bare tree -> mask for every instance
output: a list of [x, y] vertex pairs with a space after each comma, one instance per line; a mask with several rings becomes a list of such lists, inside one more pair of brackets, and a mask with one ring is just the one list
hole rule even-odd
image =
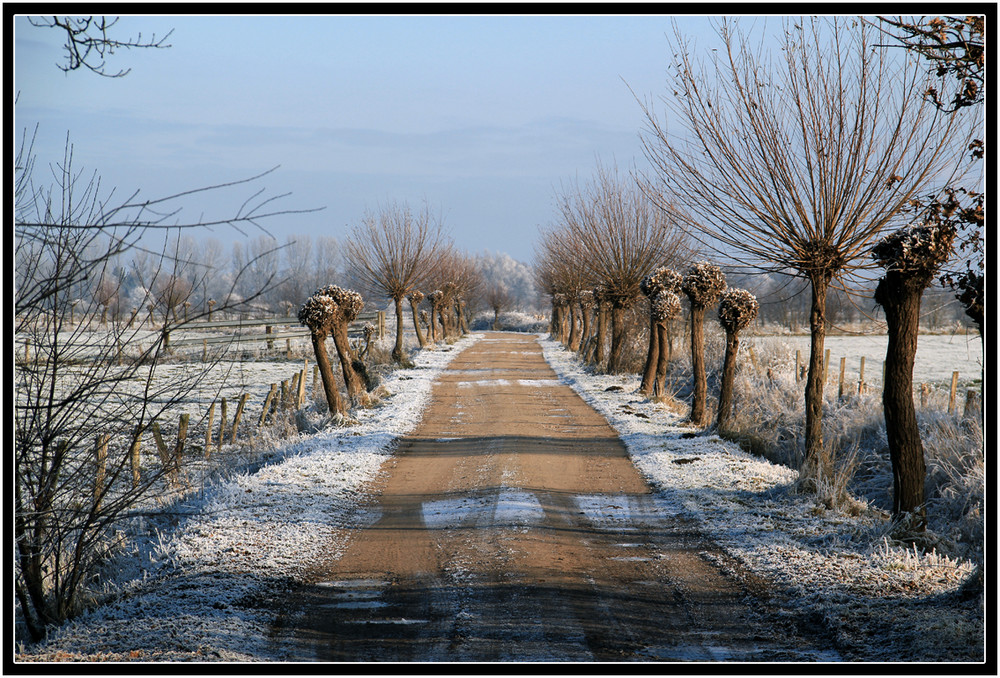
[[781, 45], [782, 66], [773, 68], [763, 53], [768, 43], [753, 47], [734, 22], [724, 19], [717, 25], [722, 48], [704, 69], [678, 34], [672, 93], [663, 100], [681, 128], [669, 131], [647, 103], [643, 105], [649, 127], [643, 138], [645, 153], [655, 169], [655, 179], [645, 183], [650, 194], [692, 232], [701, 235], [724, 256], [743, 255], [749, 265], [767, 271], [794, 270], [811, 284], [812, 300], [810, 315], [811, 347], [805, 395], [805, 458], [802, 470], [805, 490], [830, 477], [831, 461], [822, 441], [823, 362], [827, 291], [833, 281], [862, 266], [871, 266], [862, 258], [875, 237], [893, 224], [909, 202], [933, 183], [947, 181], [957, 150], [969, 139], [956, 116], [944, 114], [921, 97], [923, 76], [911, 61], [875, 48], [872, 29], [860, 21], [812, 18], [787, 23]]
[[141, 34], [134, 38], [119, 39], [110, 35], [120, 18], [94, 17], [46, 16], [48, 17], [29, 17], [29, 21], [33, 26], [58, 29], [65, 33], [66, 64], [58, 66], [64, 73], [84, 68], [104, 77], [117, 78], [127, 75], [131, 69], [123, 69], [113, 73], [106, 70], [105, 55], [112, 55], [116, 50], [131, 49], [165, 49], [171, 46], [166, 41], [172, 33], [172, 30], [158, 40], [154, 33], [151, 38], [144, 40]]
[[404, 364], [403, 342], [404, 326], [402, 303], [406, 296], [423, 285], [433, 275], [436, 261], [446, 244], [442, 223], [433, 217], [427, 208], [415, 215], [407, 205], [391, 204], [380, 209], [378, 214], [368, 212], [347, 239], [348, 266], [370, 293], [382, 294], [393, 300], [396, 314], [396, 336], [392, 357], [397, 363]]
[[[166, 387], [154, 386], [153, 375], [162, 358], [162, 340], [117, 319], [95, 334], [83, 323], [69, 324], [74, 302], [84, 305], [76, 312], [91, 315], [100, 301], [77, 291], [90, 288], [103, 278], [111, 279], [112, 262], [126, 253], [149, 247], [158, 228], [188, 229], [209, 225], [258, 226], [263, 218], [292, 213], [266, 209], [273, 199], [257, 193], [238, 214], [178, 224], [175, 206], [191, 191], [157, 199], [140, 199], [137, 193], [122, 201], [112, 200], [113, 191], [103, 191], [97, 174], [89, 178], [74, 166], [71, 143], [67, 142], [61, 163], [53, 164], [54, 184], [41, 186], [33, 181], [33, 144], [25, 134], [15, 162], [15, 335], [26, 349], [15, 365], [14, 448], [14, 485], [15, 591], [30, 634], [40, 640], [48, 627], [73, 616], [87, 599], [97, 566], [116, 546], [115, 534], [132, 509], [158, 485], [162, 473], [141, 473], [133, 464], [135, 444], [156, 419], [191, 393], [205, 373], [170, 382]], [[171, 267], [169, 250], [155, 255], [168, 265], [150, 267], [151, 276]], [[248, 185], [253, 179], [199, 189], [209, 192]]]
[[487, 305], [493, 312], [493, 317], [492, 328], [495, 330], [499, 328], [499, 318], [500, 314], [510, 309], [513, 304], [513, 297], [506, 285], [496, 280], [487, 290], [485, 295]]

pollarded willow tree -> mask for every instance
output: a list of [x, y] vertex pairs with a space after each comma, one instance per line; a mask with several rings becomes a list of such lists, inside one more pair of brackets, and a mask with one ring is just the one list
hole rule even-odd
[[736, 255], [752, 266], [767, 271], [790, 269], [809, 282], [812, 298], [810, 315], [811, 347], [805, 394], [805, 457], [801, 471], [804, 489], [816, 489], [830, 474], [832, 461], [822, 442], [823, 363], [827, 289], [859, 267], [872, 265], [862, 256], [880, 234], [898, 222], [900, 213], [915, 197], [936, 185], [946, 185], [956, 169], [955, 162], [970, 139], [969, 126], [957, 115], [941, 111], [923, 97], [925, 74], [907, 54], [878, 47], [876, 30], [858, 20], [807, 18], [786, 22], [778, 51], [766, 49], [774, 40], [765, 37], [754, 45], [735, 21], [723, 19], [716, 25], [721, 42], [717, 57], [706, 63], [696, 59], [679, 33], [670, 96], [663, 99], [676, 127], [666, 128], [649, 103], [643, 104], [648, 126], [643, 136], [644, 151], [655, 171], [644, 184], [648, 193], [690, 231], [727, 256]]
[[643, 279], [640, 284], [640, 291], [650, 300], [650, 319], [648, 351], [639, 392], [645, 395], [652, 393], [656, 382], [661, 351], [663, 351], [663, 365], [669, 360], [666, 338], [666, 321], [675, 314], [665, 314], [664, 300], [659, 299], [661, 293], [669, 291], [676, 296], [681, 287], [682, 279], [679, 273], [667, 267], [660, 267]]
[[624, 370], [624, 347], [626, 339], [625, 313], [640, 295], [640, 284], [644, 276], [659, 266], [671, 263], [687, 250], [688, 239], [667, 212], [653, 204], [640, 190], [633, 179], [621, 177], [617, 169], [598, 165], [595, 176], [587, 185], [562, 193], [560, 206], [561, 220], [557, 241], [567, 247], [571, 245], [588, 280], [600, 283], [610, 307], [611, 341], [606, 370], [611, 374], [620, 373]]
[[337, 309], [333, 298], [318, 291], [308, 298], [299, 309], [297, 316], [301, 324], [306, 326], [310, 331], [314, 352], [330, 414], [336, 414], [343, 411], [343, 404], [340, 396], [326, 348], [326, 341], [332, 330], [332, 322]]
[[370, 293], [382, 294], [393, 300], [396, 317], [396, 336], [391, 358], [398, 363], [404, 364], [403, 342], [404, 324], [402, 303], [404, 298], [432, 277], [438, 259], [447, 245], [441, 222], [433, 217], [427, 208], [416, 214], [406, 205], [390, 204], [380, 209], [377, 214], [368, 211], [346, 240], [348, 264], [352, 272]]
[[886, 271], [875, 290], [875, 300], [885, 311], [888, 328], [888, 340], [883, 391], [883, 404], [887, 437], [893, 473], [893, 512], [904, 528], [923, 531], [926, 525], [926, 514], [924, 503], [925, 463], [913, 398], [912, 374], [917, 345], [921, 297], [924, 291], [932, 282], [938, 270], [951, 255], [956, 234], [954, 227], [933, 222], [909, 226], [892, 233], [878, 242], [872, 250], [873, 257]]
[[690, 328], [693, 381], [692, 407], [690, 415], [691, 422], [697, 425], [705, 424], [707, 399], [707, 377], [704, 359], [704, 317], [708, 307], [716, 303], [726, 288], [725, 276], [719, 266], [706, 262], [697, 262], [688, 271], [682, 279], [680, 288], [690, 301]]
[[746, 290], [732, 287], [722, 295], [719, 306], [718, 319], [726, 334], [726, 347], [721, 384], [716, 426], [720, 432], [725, 429], [731, 412], [733, 387], [737, 355], [739, 346], [739, 333], [753, 322], [759, 311], [759, 303], [754, 295]]

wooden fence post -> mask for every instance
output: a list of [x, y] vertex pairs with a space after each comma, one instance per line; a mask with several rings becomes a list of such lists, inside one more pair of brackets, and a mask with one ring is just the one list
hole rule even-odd
[[299, 376], [298, 391], [296, 397], [296, 409], [300, 409], [304, 406], [305, 400], [305, 384], [307, 376], [307, 366], [304, 366]]
[[217, 447], [217, 451], [220, 451], [223, 443], [224, 443], [225, 433], [228, 424], [227, 415], [227, 400], [224, 396], [221, 400], [221, 414]]
[[952, 415], [955, 411], [957, 386], [959, 373], [958, 371], [954, 371], [952, 376], [949, 399], [948, 413]]
[[795, 366], [795, 379], [798, 383], [801, 379], [801, 350], [797, 349], [796, 351]]
[[289, 392], [288, 380], [284, 380], [280, 382], [280, 398], [279, 398], [275, 409], [287, 409]]
[[269, 392], [265, 399], [264, 405], [260, 417], [258, 427], [263, 427], [266, 423], [271, 403], [277, 391], [277, 384], [271, 383]]
[[93, 495], [94, 506], [95, 510], [99, 510], [104, 489], [106, 473], [106, 466], [108, 447], [110, 439], [110, 434], [104, 433], [97, 436], [95, 442], [95, 459], [96, 467], [94, 480]]
[[206, 460], [210, 457], [210, 453], [212, 441], [212, 427], [214, 418], [215, 406], [215, 402], [213, 401], [209, 409], [207, 416], [206, 437], [204, 447], [204, 456]]
[[142, 426], [138, 425], [133, 439], [130, 448], [129, 454], [131, 463], [132, 481], [132, 486], [134, 490], [139, 486], [140, 480], [140, 466], [141, 438]]
[[842, 357], [840, 361], [839, 385], [838, 390], [838, 398], [841, 399], [844, 397], [844, 383], [845, 377], [846, 357]]
[[[266, 341], [268, 351], [273, 350], [274, 346], [274, 342], [273, 338], [268, 337]], [[272, 335], [272, 326], [268, 324], [265, 328], [265, 335]]]
[[319, 373], [319, 366], [313, 366], [312, 395], [313, 399], [317, 398], [318, 391]]
[[299, 381], [301, 377], [301, 373], [297, 372], [293, 375], [291, 382], [290, 389], [288, 396], [288, 409], [297, 409], [297, 404], [299, 388]]
[[249, 395], [248, 393], [244, 393], [241, 397], [235, 414], [233, 424], [231, 436], [231, 442], [235, 443], [237, 439], [238, 428], [243, 411]]
[[180, 415], [177, 441], [174, 449], [173, 458], [174, 471], [179, 479], [182, 464], [181, 463], [183, 451], [185, 445], [190, 416], [189, 414], [185, 413]]
[[291, 359], [291, 353], [290, 338], [286, 338], [286, 357], [287, 359]]
[[969, 418], [974, 418], [978, 416], [979, 410], [978, 395], [977, 391], [971, 389], [967, 391], [964, 412], [964, 417]]
[[920, 390], [921, 408], [927, 408], [930, 391], [930, 386], [926, 383], [921, 383]]
[[860, 361], [860, 365], [858, 387], [858, 394], [860, 395], [864, 393], [865, 389], [864, 375], [865, 365], [865, 356], [861, 356]]
[[175, 485], [177, 480], [173, 472], [171, 460], [168, 449], [163, 440], [158, 422], [154, 421], [151, 426], [152, 431], [156, 445], [159, 458], [164, 472], [170, 485]]

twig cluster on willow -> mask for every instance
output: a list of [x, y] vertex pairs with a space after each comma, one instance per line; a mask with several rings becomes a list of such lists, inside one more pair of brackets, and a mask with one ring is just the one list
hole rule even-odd
[[726, 290], [719, 303], [718, 319], [726, 334], [726, 346], [717, 417], [717, 428], [721, 431], [725, 429], [731, 411], [733, 387], [735, 375], [736, 358], [739, 346], [739, 332], [749, 326], [757, 316], [759, 311], [759, 304], [755, 296], [747, 290], [736, 288]]
[[971, 139], [971, 127], [957, 116], [943, 112], [922, 97], [927, 85], [925, 73], [897, 50], [878, 49], [875, 31], [864, 22], [848, 19], [800, 18], [784, 22], [780, 68], [764, 55], [779, 54], [762, 40], [761, 49], [754, 48], [735, 20], [720, 19], [716, 26], [721, 42], [716, 59], [698, 60], [678, 31], [670, 90], [674, 94], [661, 100], [672, 111], [670, 131], [648, 104], [642, 104], [648, 125], [642, 144], [654, 171], [644, 184], [647, 194], [708, 245], [729, 256], [741, 253], [747, 264], [768, 271], [793, 270], [810, 283], [812, 298], [810, 325], [812, 337], [805, 397], [805, 456], [800, 475], [803, 489], [819, 488], [832, 475], [832, 458], [822, 439], [823, 367], [827, 291], [832, 281], [870, 263], [864, 256], [875, 239], [897, 222], [909, 202], [933, 185], [945, 184], [959, 170], [954, 163]]
[[410, 304], [413, 323], [419, 346], [421, 349], [426, 348], [427, 339], [425, 337], [421, 327], [419, 312], [419, 307], [421, 303], [425, 298], [425, 294], [419, 290], [414, 290], [407, 296]]
[[[645, 395], [653, 394], [656, 384], [661, 386], [655, 393], [662, 396], [662, 383], [659, 377], [661, 364], [665, 381], [666, 362], [670, 359], [666, 324], [668, 320], [680, 313], [680, 302], [677, 294], [680, 290], [682, 279], [681, 275], [669, 267], [661, 267], [642, 279], [639, 290], [650, 300], [650, 318], [648, 351], [639, 392]], [[676, 299], [676, 311], [672, 310]]]
[[693, 424], [701, 425], [705, 423], [707, 394], [707, 378], [704, 360], [704, 318], [707, 308], [715, 303], [726, 288], [725, 276], [719, 266], [706, 262], [698, 262], [691, 267], [681, 281], [681, 289], [690, 301], [690, 324], [693, 377], [694, 383], [690, 418]]
[[932, 282], [938, 270], [951, 255], [956, 234], [954, 227], [930, 222], [907, 226], [881, 239], [872, 249], [872, 256], [878, 264], [886, 270], [875, 291], [875, 300], [884, 308], [888, 327], [888, 339], [883, 390], [883, 404], [887, 437], [893, 473], [893, 512], [903, 529], [922, 531], [926, 525], [926, 512], [924, 499], [925, 467], [922, 444], [914, 407], [912, 373], [917, 346], [921, 298], [924, 291]]
[[353, 405], [368, 406], [368, 397], [362, 380], [355, 370], [355, 358], [349, 342], [348, 327], [365, 305], [360, 293], [333, 285], [329, 285], [319, 289], [303, 303], [298, 312], [298, 321], [310, 329], [312, 342], [330, 413], [344, 412], [344, 405], [339, 393], [327, 352], [325, 343], [328, 336], [333, 338], [341, 365], [344, 382]]

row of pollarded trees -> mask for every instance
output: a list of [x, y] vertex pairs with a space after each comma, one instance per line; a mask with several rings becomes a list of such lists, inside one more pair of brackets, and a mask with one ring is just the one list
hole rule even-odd
[[[595, 178], [587, 184], [564, 191], [561, 197], [559, 222], [543, 232], [536, 253], [536, 282], [539, 289], [550, 297], [552, 306], [551, 333], [573, 350], [580, 350], [586, 359], [611, 373], [620, 373], [625, 370], [626, 313], [641, 297], [641, 282], [649, 271], [661, 266], [677, 266], [689, 256], [688, 239], [668, 214], [650, 202], [630, 176], [622, 177], [617, 169], [599, 166]], [[609, 330], [611, 346], [604, 346]]]
[[[810, 316], [811, 348], [805, 394], [805, 459], [801, 472], [807, 486], [817, 487], [831, 476], [833, 460], [822, 436], [824, 350], [827, 291], [875, 261], [888, 270], [875, 296], [886, 311], [890, 334], [885, 397], [886, 421], [897, 489], [896, 516], [917, 516], [909, 524], [922, 529], [922, 457], [905, 372], [912, 369], [919, 295], [951, 252], [948, 220], [924, 207], [927, 195], [946, 193], [953, 182], [982, 166], [973, 151], [979, 117], [940, 104], [935, 82], [909, 51], [879, 44], [879, 31], [865, 20], [805, 18], [785, 23], [778, 68], [772, 68], [765, 45], [753, 48], [734, 20], [720, 19], [718, 59], [697, 61], [679, 34], [671, 86], [674, 95], [663, 100], [669, 110], [671, 128], [644, 104], [648, 127], [642, 143], [654, 171], [643, 183], [646, 193], [686, 229], [730, 256], [735, 252], [745, 263], [764, 271], [791, 269], [809, 283], [812, 299]], [[911, 222], [922, 226], [893, 237], [892, 232]], [[983, 218], [981, 208], [972, 220]]]
[[[348, 275], [368, 294], [391, 302], [395, 310], [396, 332], [391, 357], [398, 365], [411, 366], [404, 347], [405, 320], [403, 304], [408, 301], [414, 330], [420, 349], [467, 333], [467, 300], [478, 292], [480, 275], [474, 260], [454, 248], [441, 223], [426, 208], [416, 213], [405, 205], [393, 203], [375, 212], [367, 212], [347, 238]], [[344, 412], [345, 404], [340, 397], [325, 347], [326, 338], [333, 337], [349, 397], [352, 406], [367, 406], [366, 380], [357, 375], [365, 366], [348, 341], [347, 329], [365, 304], [361, 293], [334, 285], [327, 285], [316, 290], [299, 308], [298, 319], [311, 330], [313, 345], [330, 412]]]

